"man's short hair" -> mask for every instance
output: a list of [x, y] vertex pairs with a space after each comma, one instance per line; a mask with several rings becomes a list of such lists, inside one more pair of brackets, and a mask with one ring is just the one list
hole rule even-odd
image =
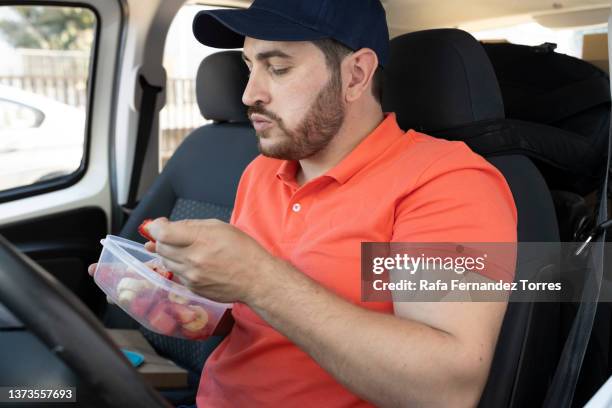
[[[311, 42], [322, 51], [326, 59], [326, 63], [330, 69], [336, 71], [340, 69], [340, 65], [345, 56], [351, 53], [351, 49], [339, 42], [333, 39], [324, 39], [320, 40], [316, 40]], [[381, 65], [379, 65], [376, 70], [372, 80], [372, 93], [378, 103], [382, 104], [383, 78], [383, 69]]]

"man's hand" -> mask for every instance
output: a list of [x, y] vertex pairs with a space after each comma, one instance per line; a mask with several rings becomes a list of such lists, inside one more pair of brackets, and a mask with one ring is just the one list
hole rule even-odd
[[265, 288], [274, 266], [278, 261], [251, 237], [235, 227], [216, 219], [198, 220], [188, 220], [171, 222], [164, 218], [159, 218], [147, 225], [147, 230], [156, 242], [148, 242], [145, 246], [148, 250], [156, 252], [161, 256], [165, 266], [174, 273], [180, 282], [199, 295], [220, 302], [239, 302], [248, 303], [259, 295], [258, 290]]

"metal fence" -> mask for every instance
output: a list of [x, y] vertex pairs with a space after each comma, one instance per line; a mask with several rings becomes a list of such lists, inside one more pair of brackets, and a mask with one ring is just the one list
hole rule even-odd
[[195, 80], [182, 78], [169, 78], [167, 82], [166, 95], [166, 103], [164, 107], [160, 112], [160, 171], [175, 150], [185, 137], [194, 129], [201, 126], [207, 122], [202, 116], [198, 107], [196, 97], [196, 87]]
[[53, 99], [71, 106], [82, 108], [86, 107], [87, 89], [87, 78], [59, 76], [34, 76], [12, 75], [0, 76], [0, 84], [14, 87]]

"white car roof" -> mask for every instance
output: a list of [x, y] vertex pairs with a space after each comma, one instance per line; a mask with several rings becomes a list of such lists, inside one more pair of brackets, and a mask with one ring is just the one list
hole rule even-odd
[[81, 109], [68, 105], [47, 97], [15, 87], [3, 85], [0, 85], [0, 99], [4, 99], [32, 107], [39, 110], [44, 113], [59, 112], [57, 111], [69, 112], [72, 114], [83, 114]]

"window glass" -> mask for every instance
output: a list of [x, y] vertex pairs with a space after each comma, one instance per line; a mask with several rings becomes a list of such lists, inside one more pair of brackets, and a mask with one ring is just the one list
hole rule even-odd
[[88, 78], [93, 49], [96, 21], [95, 14], [87, 8], [33, 5], [20, 6], [0, 6], [0, 110], [0, 191], [26, 186], [70, 174], [79, 170], [83, 158], [86, 124]]
[[159, 171], [161, 171], [178, 146], [191, 131], [209, 122], [201, 114], [196, 99], [196, 91], [195, 81], [198, 68], [203, 59], [210, 54], [223, 50], [204, 46], [196, 40], [192, 31], [192, 24], [194, 16], [201, 10], [222, 8], [217, 6], [213, 7], [191, 4], [182, 7], [175, 17], [170, 27], [166, 40], [164, 52], [164, 65], [167, 75], [166, 104], [160, 113]]

